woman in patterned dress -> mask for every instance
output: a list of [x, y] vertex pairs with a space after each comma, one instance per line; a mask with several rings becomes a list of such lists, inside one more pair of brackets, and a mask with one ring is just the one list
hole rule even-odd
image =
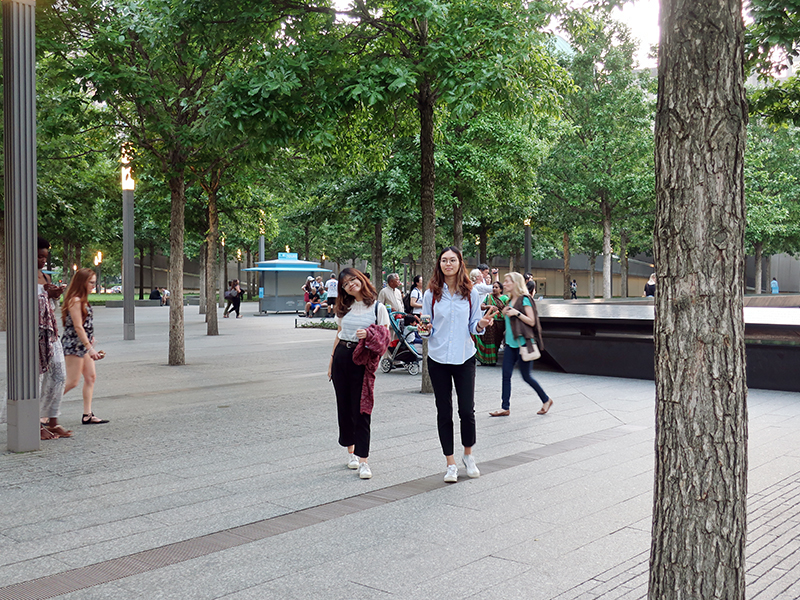
[[96, 283], [96, 274], [90, 269], [82, 268], [75, 273], [66, 291], [62, 308], [62, 319], [64, 327], [62, 341], [65, 358], [67, 377], [64, 394], [77, 386], [82, 374], [84, 379], [83, 392], [83, 412], [82, 423], [87, 425], [107, 423], [109, 421], [100, 419], [93, 414], [92, 409], [93, 386], [96, 380], [96, 372], [94, 362], [103, 356], [94, 349], [93, 318], [92, 308], [88, 301], [88, 294], [94, 290]]
[[506, 305], [509, 297], [503, 294], [502, 284], [496, 280], [492, 285], [492, 293], [486, 297], [481, 305], [481, 310], [486, 311], [489, 306], [493, 306], [497, 307], [498, 312], [494, 314], [492, 325], [487, 328], [483, 336], [474, 336], [476, 348], [476, 357], [482, 365], [495, 366], [497, 362], [498, 354], [499, 349], [505, 334], [505, 324], [504, 315], [500, 312]]

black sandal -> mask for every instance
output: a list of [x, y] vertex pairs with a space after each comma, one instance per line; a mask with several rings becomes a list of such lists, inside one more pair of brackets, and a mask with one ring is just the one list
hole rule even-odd
[[[87, 414], [82, 415], [82, 424], [87, 425], [102, 424], [109, 423], [109, 420], [105, 420], [97, 418], [93, 413]], [[97, 419], [99, 420], [92, 420]]]

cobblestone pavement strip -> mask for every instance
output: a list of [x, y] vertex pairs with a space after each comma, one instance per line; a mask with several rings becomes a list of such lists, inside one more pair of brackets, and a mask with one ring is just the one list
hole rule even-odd
[[[500, 367], [479, 367], [476, 379], [477, 460], [483, 476], [445, 487], [432, 397], [418, 394], [420, 379], [399, 371], [378, 375], [370, 461], [374, 477], [364, 482], [344, 467], [345, 453], [337, 444], [335, 405], [326, 370], [334, 335], [330, 331], [295, 329], [291, 315], [253, 317], [254, 304], [245, 304], [244, 320], [220, 320], [221, 336], [208, 337], [196, 306], [186, 308], [186, 366], [167, 367], [168, 309], [137, 308], [136, 341], [122, 341], [122, 310], [98, 308], [95, 334], [108, 356], [99, 364], [93, 412], [112, 421], [107, 426], [80, 426], [80, 392], [69, 392], [62, 407], [62, 424], [76, 431], [73, 438], [43, 442], [40, 452], [18, 455], [0, 452], [0, 598], [57, 597], [86, 600], [93, 598], [303, 598], [453, 598], [561, 600], [641, 598], [646, 593], [652, 487], [653, 382], [562, 374], [535, 367], [536, 377], [556, 402], [550, 415], [537, 417], [538, 400], [515, 375], [510, 418], [489, 418], [488, 412], [499, 407]], [[748, 599], [800, 598], [800, 394], [750, 390]], [[0, 449], [6, 446], [6, 428], [0, 425]]]

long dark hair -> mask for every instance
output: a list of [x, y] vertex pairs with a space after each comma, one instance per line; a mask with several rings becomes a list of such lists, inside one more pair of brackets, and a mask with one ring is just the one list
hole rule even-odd
[[450, 251], [456, 254], [459, 260], [459, 268], [456, 274], [456, 290], [449, 290], [454, 296], [456, 292], [465, 299], [468, 299], [471, 293], [473, 285], [468, 276], [461, 251], [454, 246], [450, 246], [443, 249], [438, 256], [432, 277], [428, 285], [428, 289], [432, 292], [435, 301], [440, 301], [445, 281], [445, 277], [441, 267], [441, 259], [444, 253]]
[[422, 277], [421, 275], [418, 275], [414, 276], [411, 288], [412, 289], [416, 288], [421, 289]]
[[362, 294], [363, 301], [366, 306], [371, 306], [377, 298], [377, 293], [374, 287], [367, 277], [361, 272], [354, 268], [345, 268], [340, 273], [338, 279], [338, 293], [335, 311], [336, 316], [342, 318], [348, 313], [355, 299], [345, 288], [342, 284], [342, 280], [346, 278], [357, 278], [361, 283]]
[[88, 292], [86, 288], [86, 283], [96, 274], [92, 269], [84, 268], [80, 268], [73, 276], [65, 293], [61, 311], [62, 313], [62, 323], [66, 326], [66, 318], [69, 313], [69, 307], [73, 299], [78, 299], [81, 307], [82, 318], [85, 319], [88, 314]]

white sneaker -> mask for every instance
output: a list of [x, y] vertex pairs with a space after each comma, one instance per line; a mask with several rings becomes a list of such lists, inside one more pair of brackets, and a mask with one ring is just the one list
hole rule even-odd
[[464, 454], [462, 459], [463, 463], [466, 468], [467, 475], [471, 478], [477, 478], [480, 476], [480, 472], [476, 464], [473, 456]]
[[372, 475], [369, 465], [365, 462], [359, 463], [358, 472], [360, 479], [371, 479]]
[[349, 453], [349, 459], [347, 465], [348, 468], [354, 470], [359, 468], [359, 460], [357, 456], [353, 453]]
[[444, 482], [453, 483], [457, 482], [458, 478], [458, 469], [457, 465], [453, 464], [454, 465], [448, 465], [446, 473], [444, 477]]

